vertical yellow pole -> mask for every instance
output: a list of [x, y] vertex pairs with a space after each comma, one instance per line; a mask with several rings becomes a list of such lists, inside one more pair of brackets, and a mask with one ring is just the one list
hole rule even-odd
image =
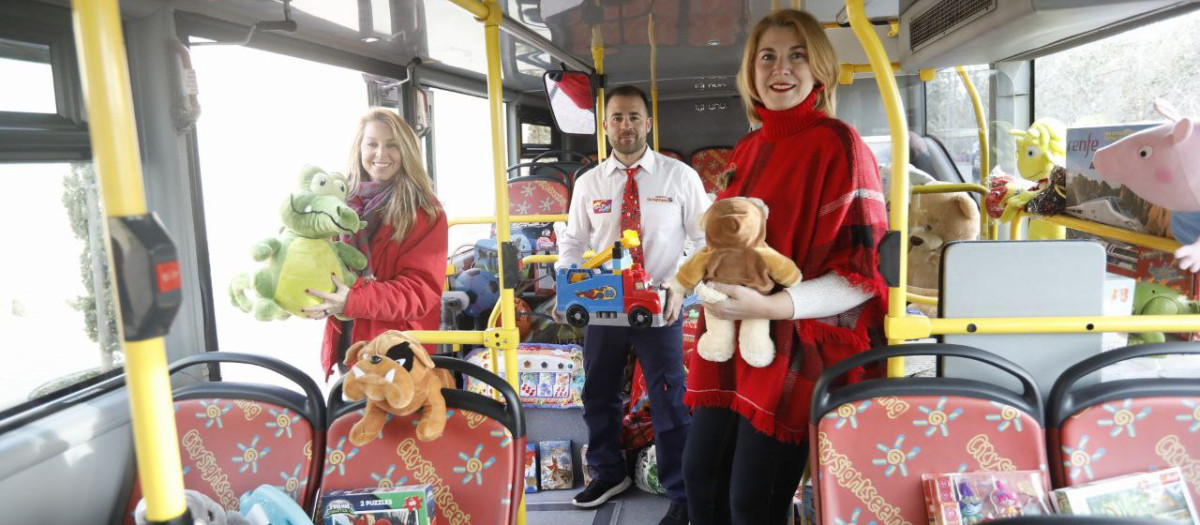
[[[75, 37], [85, 99], [89, 115], [93, 156], [107, 214], [111, 217], [141, 216], [146, 213], [143, 180], [138, 151], [131, 91], [119, 10], [116, 0], [73, 0], [72, 5]], [[147, 506], [146, 519], [154, 524], [181, 518], [186, 512], [177, 435], [171, 400], [171, 392], [165, 350], [162, 337], [124, 342], [125, 358], [137, 468]]]
[[[989, 156], [990, 152], [987, 129], [987, 122], [979, 94], [973, 82], [963, 67], [959, 66], [956, 70], [972, 102], [977, 124], [979, 138], [981, 170], [980, 182], [984, 184], [989, 172]], [[979, 203], [981, 218], [981, 235], [985, 236], [990, 235], [992, 230], [989, 226], [989, 217], [986, 211], [986, 196], [981, 196]], [[995, 236], [990, 238], [995, 241]]]
[[[517, 350], [519, 336], [515, 324], [514, 290], [505, 284], [506, 263], [503, 248], [511, 239], [508, 193], [505, 165], [505, 148], [501, 56], [499, 35], [503, 12], [496, 0], [486, 0], [487, 16], [484, 20], [484, 25], [487, 60], [487, 83], [491, 131], [495, 197], [498, 256], [497, 270], [500, 286], [500, 297], [498, 303], [500, 307], [501, 330], [500, 349], [504, 351], [506, 378], [513, 388], [519, 390], [519, 382]], [[524, 525], [526, 521], [525, 501], [523, 497], [518, 504], [518, 525]]]
[[650, 46], [650, 80], [651, 112], [653, 140], [653, 149], [658, 152], [660, 148], [659, 137], [658, 102], [658, 95], [656, 67], [657, 61], [657, 50], [653, 14], [651, 13], [648, 18], [648, 39]]
[[[602, 121], [605, 117], [604, 87], [600, 86], [597, 90], [596, 115], [597, 133], [597, 162], [603, 161], [606, 157], [606, 150], [605, 132]], [[602, 77], [604, 73], [604, 55], [603, 40], [600, 25], [596, 24], [592, 28], [592, 51], [595, 73]], [[595, 3], [600, 6], [599, 0]]]
[[[891, 205], [889, 215], [891, 229], [900, 232], [898, 286], [891, 289], [889, 294], [888, 317], [899, 318], [906, 316], [907, 257], [908, 245], [909, 177], [908, 170], [909, 156], [908, 130], [897, 85], [891, 64], [872, 25], [865, 15], [863, 0], [846, 0], [847, 12], [852, 29], [862, 45], [868, 57], [882, 97], [889, 123], [892, 147]], [[888, 377], [902, 377], [904, 373], [904, 358], [890, 358], [888, 364]], [[902, 340], [889, 339], [889, 344], [903, 344]]]

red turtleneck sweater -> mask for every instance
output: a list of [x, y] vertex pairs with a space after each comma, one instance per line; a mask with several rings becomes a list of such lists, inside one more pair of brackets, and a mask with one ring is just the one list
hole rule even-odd
[[[752, 368], [736, 355], [725, 363], [713, 363], [693, 354], [690, 361], [685, 402], [692, 406], [712, 406], [734, 410], [748, 419], [757, 430], [786, 442], [806, 442], [812, 387], [822, 371], [835, 362], [884, 342], [883, 328], [887, 288], [878, 270], [877, 246], [887, 229], [887, 215], [877, 166], [870, 150], [851, 127], [815, 109], [817, 89], [800, 105], [780, 112], [756, 108], [764, 126], [743, 138], [735, 148], [730, 167], [734, 174], [718, 198], [742, 196], [761, 198], [769, 208], [766, 243], [795, 262], [808, 280], [833, 272], [873, 295], [865, 304], [831, 318], [772, 321], [771, 331], [776, 347], [776, 359], [766, 368]], [[850, 382], [862, 379], [863, 371], [852, 372]]]

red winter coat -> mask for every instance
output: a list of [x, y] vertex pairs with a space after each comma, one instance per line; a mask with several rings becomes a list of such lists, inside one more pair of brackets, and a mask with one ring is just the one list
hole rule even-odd
[[[439, 203], [438, 215], [432, 219], [422, 211], [418, 211], [416, 221], [407, 236], [399, 244], [391, 239], [394, 229], [387, 223], [380, 224], [370, 241], [370, 263], [375, 275], [375, 280], [359, 279], [349, 292], [343, 315], [353, 319], [351, 343], [372, 339], [387, 330], [435, 330], [439, 329], [441, 297], [445, 281], [448, 238], [448, 226], [446, 216]], [[322, 362], [327, 380], [337, 360], [337, 345], [340, 339], [342, 323], [331, 317], [327, 321], [322, 349]]]

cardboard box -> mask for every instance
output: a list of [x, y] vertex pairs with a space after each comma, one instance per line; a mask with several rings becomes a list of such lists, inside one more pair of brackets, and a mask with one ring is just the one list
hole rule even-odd
[[[1105, 300], [1102, 312], [1104, 316], [1120, 317], [1132, 315], [1136, 280], [1131, 277], [1115, 274], [1110, 272], [1105, 274], [1104, 291]], [[1122, 332], [1107, 332], [1102, 334], [1102, 351], [1125, 347], [1128, 343], [1128, 333]]]
[[353, 525], [358, 519], [370, 517], [377, 523], [385, 519], [392, 525], [433, 525], [437, 523], [433, 487], [427, 484], [394, 487], [387, 489], [374, 488], [354, 490], [335, 490], [322, 494], [319, 508], [321, 512], [319, 517], [324, 525]]
[[537, 446], [532, 443], [527, 443], [524, 460], [525, 493], [534, 493], [539, 492], [537, 451]]
[[1019, 516], [1043, 515], [1051, 513], [1047, 502], [1046, 477], [1042, 471], [1027, 470], [1023, 471], [922, 474], [922, 483], [930, 525], [970, 525]]
[[574, 484], [571, 448], [571, 442], [566, 440], [539, 441], [539, 453], [541, 490], [563, 490], [573, 488]]
[[1066, 213], [1081, 218], [1125, 229], [1161, 236], [1169, 236], [1170, 211], [1147, 202], [1122, 185], [1114, 185], [1099, 178], [1094, 169], [1093, 162], [1095, 151], [1136, 132], [1157, 125], [1152, 123], [1111, 126], [1077, 127], [1067, 129], [1066, 167], [1067, 172]]
[[1060, 513], [1075, 515], [1096, 515], [1135, 518], [1150, 518], [1170, 521], [1182, 525], [1200, 525], [1195, 507], [1179, 467], [1172, 467], [1154, 472], [1137, 473], [1096, 481], [1082, 485], [1054, 490], [1051, 498]]

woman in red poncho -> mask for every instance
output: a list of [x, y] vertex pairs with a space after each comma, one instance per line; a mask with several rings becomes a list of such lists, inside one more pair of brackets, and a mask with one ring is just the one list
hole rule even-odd
[[[683, 461], [691, 522], [695, 525], [724, 524], [784, 524], [807, 457], [809, 406], [813, 384], [824, 368], [882, 342], [887, 287], [878, 271], [877, 245], [887, 230], [885, 204], [875, 159], [853, 128], [834, 118], [838, 62], [821, 25], [808, 13], [787, 9], [773, 12], [757, 24], [747, 42], [737, 83], [751, 123], [762, 126], [744, 137], [735, 148], [726, 186], [717, 199], [741, 195], [762, 199], [769, 208], [766, 243], [794, 261], [804, 274], [801, 283], [765, 296], [745, 287], [712, 285], [730, 299], [705, 305], [705, 315], [728, 319], [772, 319], [771, 331], [777, 352], [773, 362], [760, 369], [749, 365], [737, 355], [722, 364], [691, 356], [685, 402], [695, 409]], [[862, 378], [862, 370], [849, 379]]]
[[[391, 110], [376, 107], [362, 117], [350, 155], [348, 171], [351, 195], [346, 201], [368, 224], [353, 236], [343, 236], [342, 241], [354, 246], [367, 255], [369, 265], [352, 288], [333, 277], [337, 288], [332, 294], [309, 290], [310, 294], [323, 299], [323, 303], [304, 310], [316, 319], [327, 318], [322, 350], [322, 362], [327, 379], [352, 343], [371, 339], [388, 330], [437, 330], [439, 325], [441, 294], [444, 285], [448, 237], [447, 219], [423, 164], [416, 136], [411, 127]], [[351, 319], [342, 323], [334, 315]]]

